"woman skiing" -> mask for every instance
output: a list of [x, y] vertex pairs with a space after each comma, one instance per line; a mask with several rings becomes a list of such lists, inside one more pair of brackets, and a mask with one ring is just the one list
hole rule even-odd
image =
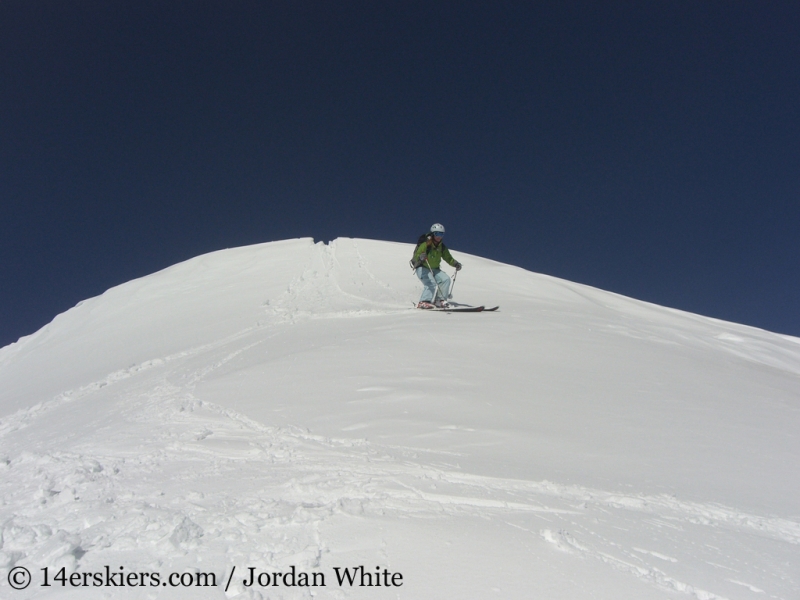
[[454, 259], [442, 241], [445, 230], [442, 224], [436, 223], [430, 227], [430, 233], [421, 236], [413, 256], [411, 263], [415, 270], [417, 277], [422, 281], [424, 288], [416, 308], [423, 309], [446, 308], [451, 286], [451, 278], [439, 268], [442, 259], [459, 271], [463, 265]]

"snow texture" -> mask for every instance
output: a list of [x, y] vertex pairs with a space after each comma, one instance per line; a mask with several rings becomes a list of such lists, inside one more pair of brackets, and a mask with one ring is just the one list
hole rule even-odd
[[[408, 598], [796, 599], [800, 587], [800, 340], [661, 307], [454, 251], [464, 266], [455, 289], [459, 303], [501, 305], [497, 313], [451, 314], [413, 310], [421, 286], [407, 266], [411, 245], [340, 238], [326, 245], [302, 238], [216, 252], [121, 285], [56, 317], [50, 325], [0, 351], [0, 592], [2, 598]], [[137, 571], [216, 573], [217, 588], [79, 588], [37, 585], [40, 569], [98, 573], [106, 565]], [[243, 582], [248, 566], [264, 572], [324, 572], [326, 587], [246, 587]], [[402, 587], [337, 586], [333, 569], [362, 565], [403, 574]], [[21, 565], [33, 572], [34, 585], [23, 591], [10, 590], [5, 574]], [[224, 584], [233, 567], [238, 571], [226, 593]]]

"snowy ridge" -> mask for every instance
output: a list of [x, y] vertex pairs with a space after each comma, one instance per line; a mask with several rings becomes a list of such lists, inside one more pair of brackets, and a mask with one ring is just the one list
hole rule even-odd
[[[44, 330], [5, 349], [0, 366], [0, 559], [2, 595], [9, 595], [4, 574], [14, 565], [93, 571], [107, 564], [159, 571], [208, 570], [224, 581], [232, 566], [331, 572], [332, 566], [379, 565], [404, 573], [404, 587], [382, 590], [330, 586], [314, 590], [317, 598], [430, 598], [543, 597], [554, 598], [793, 598], [799, 586], [800, 521], [797, 435], [800, 347], [793, 338], [688, 315], [466, 255], [458, 284], [464, 301], [497, 300], [503, 311], [493, 315], [450, 316], [407, 309], [420, 288], [405, 266], [406, 245], [341, 239], [326, 245], [297, 240], [214, 253], [119, 287], [64, 313]], [[227, 597], [311, 598], [310, 589], [248, 589], [237, 576]], [[116, 590], [113, 597], [226, 597], [219, 589], [150, 591]], [[33, 587], [14, 598], [44, 598], [47, 590]], [[102, 597], [101, 590], [82, 590], [82, 597]]]

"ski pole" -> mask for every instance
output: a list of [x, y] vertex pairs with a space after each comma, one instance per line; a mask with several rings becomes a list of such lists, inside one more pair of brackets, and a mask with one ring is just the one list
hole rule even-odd
[[456, 281], [458, 270], [456, 270], [453, 277], [449, 292], [448, 299], [452, 299], [453, 295], [452, 292]]
[[433, 274], [433, 270], [428, 261], [427, 256], [425, 261], [428, 266], [432, 278], [436, 284], [437, 292], [434, 296], [434, 303], [438, 295], [442, 295], [441, 296], [444, 302], [446, 299], [445, 295], [442, 292], [438, 282]]

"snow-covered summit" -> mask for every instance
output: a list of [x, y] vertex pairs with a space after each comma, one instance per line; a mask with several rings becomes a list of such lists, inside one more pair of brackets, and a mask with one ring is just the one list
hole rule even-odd
[[[411, 245], [339, 238], [328, 245], [300, 239], [214, 252], [119, 286], [77, 305], [31, 336], [0, 350], [0, 567], [61, 565], [77, 571], [117, 562], [129, 568], [209, 568], [223, 577], [233, 566], [318, 571], [350, 565], [386, 566], [405, 575], [403, 588], [338, 588], [333, 577], [317, 597], [428, 598], [545, 597], [748, 598], [763, 592], [786, 599], [800, 587], [800, 340], [669, 309], [453, 251], [465, 266], [454, 287], [457, 302], [502, 305], [496, 314], [445, 314], [413, 310], [421, 286], [407, 266]], [[227, 595], [255, 593], [237, 578]], [[48, 590], [33, 587], [13, 597], [37, 597]], [[304, 597], [308, 590], [281, 588], [284, 597]], [[217, 588], [192, 597], [225, 597]]]

